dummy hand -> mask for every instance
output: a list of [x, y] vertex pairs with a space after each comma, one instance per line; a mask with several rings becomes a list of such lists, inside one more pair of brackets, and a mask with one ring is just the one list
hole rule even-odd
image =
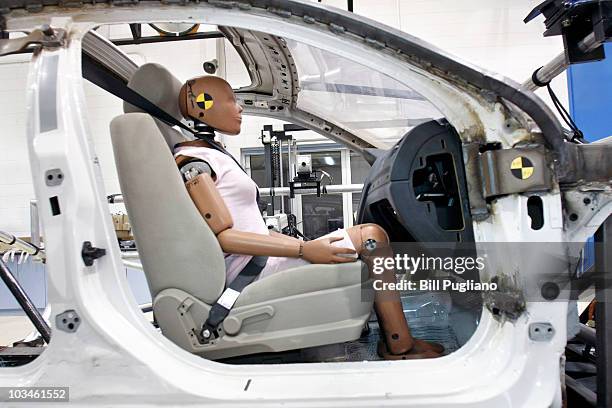
[[349, 257], [339, 255], [341, 254], [354, 254], [357, 252], [352, 249], [333, 246], [332, 243], [344, 239], [341, 237], [333, 237], [331, 238], [326, 238], [309, 241], [303, 243], [303, 258], [308, 261], [314, 264], [325, 264], [338, 263], [353, 262], [357, 259]]

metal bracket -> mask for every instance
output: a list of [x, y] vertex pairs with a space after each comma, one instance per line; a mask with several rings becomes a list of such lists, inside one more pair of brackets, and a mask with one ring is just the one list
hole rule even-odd
[[592, 184], [599, 183], [601, 187], [608, 186], [612, 183], [612, 164], [609, 158], [612, 153], [612, 136], [593, 143], [583, 144], [567, 144], [568, 157], [567, 170], [565, 176], [560, 179], [560, 183], [564, 185], [585, 184]]
[[537, 145], [520, 148], [493, 150], [486, 151], [480, 155], [480, 172], [482, 176], [482, 185], [485, 198], [530, 191], [546, 191], [552, 188], [551, 172], [546, 159], [546, 151], [543, 146]]
[[66, 31], [63, 29], [54, 29], [47, 25], [45, 25], [38, 29], [31, 31], [27, 36], [13, 39], [0, 39], [0, 56], [22, 52], [31, 45], [46, 47], [60, 47], [65, 44], [66, 36]]
[[555, 331], [554, 327], [550, 323], [546, 322], [539, 322], [537, 323], [533, 323], [529, 325], [529, 337], [531, 340], [541, 342], [546, 341], [550, 341], [554, 337]]
[[57, 315], [55, 321], [56, 319], [56, 327], [60, 330], [71, 333], [76, 332], [81, 322], [81, 320], [75, 310], [69, 310]]
[[482, 181], [482, 177], [480, 167], [480, 154], [479, 150], [481, 146], [479, 142], [470, 142], [462, 145], [464, 163], [467, 187], [468, 199], [472, 220], [479, 221], [485, 220], [489, 215], [489, 211], [487, 203], [483, 194]]
[[103, 256], [107, 254], [105, 249], [93, 247], [92, 243], [89, 241], [85, 241], [83, 244], [81, 255], [82, 253], [82, 258], [86, 266], [92, 266], [95, 259], [101, 258]]

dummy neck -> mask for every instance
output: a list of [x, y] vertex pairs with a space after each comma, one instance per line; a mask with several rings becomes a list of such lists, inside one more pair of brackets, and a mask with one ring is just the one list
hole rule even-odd
[[193, 127], [196, 132], [194, 134], [196, 140], [187, 141], [179, 143], [174, 147], [176, 148], [180, 146], [205, 147], [210, 147], [214, 148], [218, 150], [218, 145], [215, 141], [215, 129], [212, 127], [200, 121], [194, 120], [194, 125]]
[[212, 127], [204, 123], [198, 121], [194, 121], [194, 128], [196, 132], [194, 135], [197, 139], [208, 141], [214, 141], [215, 135], [215, 129]]

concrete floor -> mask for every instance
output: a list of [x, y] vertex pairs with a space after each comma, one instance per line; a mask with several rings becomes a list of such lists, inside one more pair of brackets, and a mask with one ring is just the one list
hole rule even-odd
[[0, 346], [5, 346], [12, 345], [13, 342], [24, 339], [30, 332], [34, 330], [34, 327], [26, 316], [20, 316], [0, 315]]

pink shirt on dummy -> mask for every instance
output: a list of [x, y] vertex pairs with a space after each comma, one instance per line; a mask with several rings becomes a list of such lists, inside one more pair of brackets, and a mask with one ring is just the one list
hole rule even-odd
[[[179, 146], [175, 151], [175, 157], [180, 155], [198, 158], [208, 163], [216, 176], [215, 184], [231, 215], [234, 223], [233, 228], [240, 231], [269, 235], [269, 231], [259, 210], [256, 199], [257, 193], [257, 184], [235, 163], [232, 158], [221, 152], [211, 148], [187, 146]], [[246, 265], [252, 257], [247, 255], [231, 254], [225, 254], [226, 271], [227, 283], [231, 282]]]
[[[237, 164], [232, 158], [221, 152], [212, 148], [188, 146], [179, 146], [175, 151], [175, 157], [180, 155], [198, 158], [208, 163], [216, 177], [215, 182], [216, 187], [224, 201], [232, 217], [234, 224], [233, 229], [265, 235], [269, 235], [269, 231], [262, 217], [257, 204], [257, 185]], [[299, 258], [275, 257], [269, 257], [266, 265], [259, 275], [258, 280], [285, 270], [310, 264], [306, 260]], [[226, 286], [234, 279], [250, 260], [253, 256], [225, 253], [226, 273]], [[353, 249], [355, 249], [351, 240], [346, 230], [340, 229], [319, 238], [334, 237], [340, 237], [343, 239], [335, 242], [331, 245]], [[355, 259], [358, 255], [348, 255]]]

